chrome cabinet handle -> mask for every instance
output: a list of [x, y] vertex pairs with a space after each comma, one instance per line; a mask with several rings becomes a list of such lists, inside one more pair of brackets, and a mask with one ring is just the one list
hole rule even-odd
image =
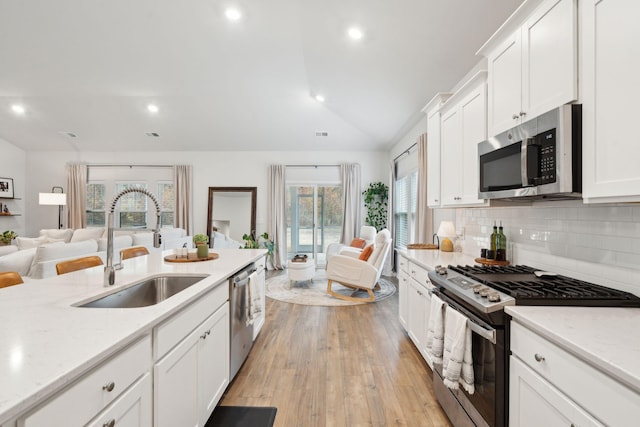
[[520, 118], [521, 117], [526, 116], [526, 112], [522, 111], [519, 113]]
[[115, 425], [115, 419], [112, 419], [108, 421], [104, 423], [103, 422], [103, 427], [114, 427]]
[[107, 391], [108, 392], [114, 391], [113, 390], [115, 386], [115, 383], [112, 381], [108, 383], [104, 385], [103, 385], [102, 389]]
[[207, 336], [210, 335], [211, 331], [209, 330], [208, 330], [204, 332], [203, 335], [200, 336], [201, 339], [206, 339]]
[[519, 117], [519, 115], [517, 114], [513, 114], [512, 118], [513, 120], [517, 120]]
[[545, 360], [545, 357], [537, 353], [534, 355], [534, 359], [538, 362], [541, 362]]

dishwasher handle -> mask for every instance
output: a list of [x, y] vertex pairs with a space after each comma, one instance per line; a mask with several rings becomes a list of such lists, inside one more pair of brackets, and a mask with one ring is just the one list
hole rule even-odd
[[243, 286], [247, 284], [249, 280], [249, 276], [254, 272], [256, 271], [255, 267], [250, 267], [233, 276], [232, 281], [234, 288]]

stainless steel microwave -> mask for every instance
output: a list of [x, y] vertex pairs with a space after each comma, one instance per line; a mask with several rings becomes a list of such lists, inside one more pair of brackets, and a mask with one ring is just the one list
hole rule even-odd
[[488, 139], [478, 144], [479, 166], [479, 197], [486, 199], [497, 199], [527, 197], [550, 198], [581, 197], [582, 155], [582, 133], [581, 104], [567, 104], [548, 112]]

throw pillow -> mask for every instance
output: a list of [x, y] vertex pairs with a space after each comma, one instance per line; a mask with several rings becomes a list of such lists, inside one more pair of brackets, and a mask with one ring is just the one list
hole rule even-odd
[[367, 261], [368, 259], [371, 255], [373, 251], [373, 244], [369, 244], [371, 245], [366, 246], [363, 250], [359, 257], [360, 260]]
[[70, 242], [75, 242], [87, 240], [91, 239], [95, 239], [95, 240], [99, 239], [103, 236], [104, 230], [103, 228], [92, 227], [79, 229], [74, 230], [73, 234], [71, 238]]
[[41, 229], [39, 236], [48, 238], [53, 239], [63, 239], [65, 243], [70, 242], [74, 231], [73, 229]]
[[23, 250], [28, 249], [35, 248], [46, 242], [47, 237], [45, 236], [35, 238], [21, 237], [16, 237], [15, 240], [17, 246], [19, 250]]
[[365, 247], [366, 242], [364, 239], [360, 238], [354, 238], [350, 244], [351, 247], [355, 247], [356, 248], [361, 249]]

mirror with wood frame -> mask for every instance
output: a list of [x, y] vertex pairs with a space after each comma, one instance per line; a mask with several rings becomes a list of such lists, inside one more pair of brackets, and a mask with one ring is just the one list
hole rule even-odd
[[209, 187], [208, 196], [208, 208], [207, 231], [209, 238], [209, 246], [213, 248], [215, 246], [214, 231], [225, 235], [228, 243], [234, 241], [243, 246], [242, 236], [256, 230], [256, 209], [257, 187]]

